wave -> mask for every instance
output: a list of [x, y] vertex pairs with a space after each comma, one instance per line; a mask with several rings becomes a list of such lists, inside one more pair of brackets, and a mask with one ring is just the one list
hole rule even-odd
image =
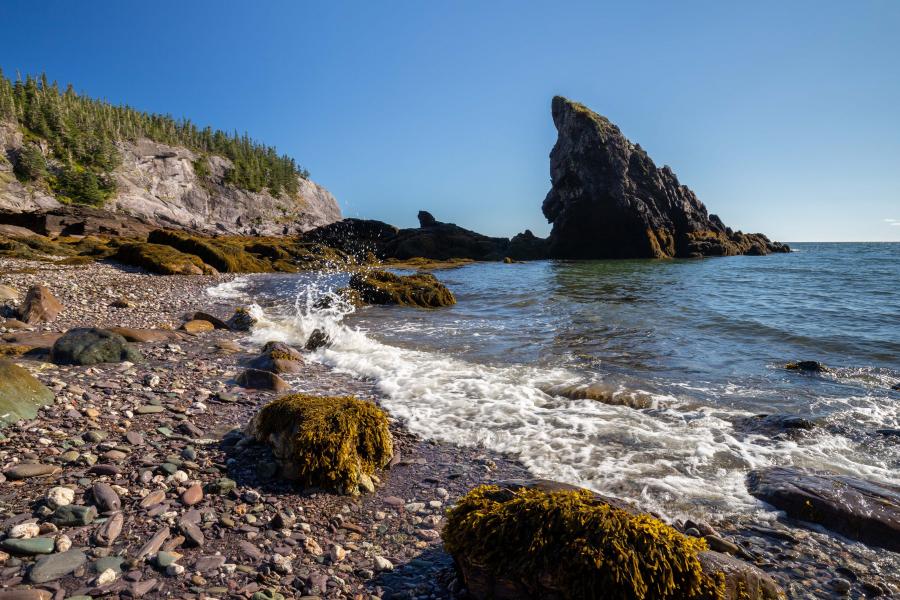
[[[900, 477], [891, 461], [873, 459], [846, 437], [822, 431], [813, 441], [779, 440], [737, 430], [733, 423], [752, 413], [720, 406], [701, 406], [672, 395], [625, 389], [596, 375], [593, 379], [567, 369], [521, 365], [490, 365], [461, 360], [443, 352], [398, 347], [379, 341], [373, 333], [346, 325], [346, 317], [355, 310], [331, 291], [331, 286], [322, 280], [303, 285], [292, 302], [264, 309], [257, 304], [250, 307], [257, 322], [250, 339], [259, 344], [276, 339], [301, 346], [316, 328], [325, 331], [333, 343], [310, 356], [338, 371], [375, 382], [383, 405], [414, 433], [433, 440], [472, 447], [482, 447], [516, 457], [537, 476], [556, 479], [626, 499], [639, 500], [643, 508], [670, 517], [725, 515], [766, 512], [762, 505], [745, 490], [745, 476], [750, 469], [776, 464], [826, 468], [889, 483], [900, 484]], [[213, 296], [229, 299], [246, 292], [246, 286], [237, 279], [210, 291]], [[896, 408], [883, 407], [881, 419], [896, 420]], [[848, 402], [847, 411], [860, 411], [860, 405]], [[323, 309], [322, 297], [331, 298]]]

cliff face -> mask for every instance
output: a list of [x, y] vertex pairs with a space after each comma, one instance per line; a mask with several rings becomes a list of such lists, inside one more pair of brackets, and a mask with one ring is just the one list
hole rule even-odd
[[669, 167], [658, 168], [643, 149], [629, 141], [613, 123], [582, 105], [561, 97], [554, 97], [552, 104], [552, 116], [558, 132], [558, 139], [550, 155], [552, 188], [543, 202], [543, 213], [553, 226], [549, 241], [549, 251], [552, 258], [655, 258], [753, 254], [788, 251], [787, 245], [772, 242], [762, 234], [745, 234], [728, 229], [716, 215], [711, 215], [692, 191], [680, 183]]
[[[216, 232], [241, 234], [280, 235], [305, 231], [340, 220], [341, 213], [335, 198], [323, 187], [309, 180], [299, 179], [299, 191], [296, 197], [275, 197], [267, 192], [249, 192], [224, 183], [224, 176], [232, 164], [226, 157], [209, 156], [209, 175], [201, 178], [194, 169], [198, 155], [188, 149], [141, 139], [134, 143], [124, 142], [117, 144], [122, 160], [121, 165], [113, 172], [117, 185], [117, 194], [102, 207], [113, 213], [136, 217], [152, 225], [183, 228], [209, 233]], [[21, 184], [13, 174], [12, 158], [23, 143], [21, 130], [9, 124], [0, 124], [0, 209], [19, 212], [58, 209], [60, 204], [49, 191], [39, 185]]]

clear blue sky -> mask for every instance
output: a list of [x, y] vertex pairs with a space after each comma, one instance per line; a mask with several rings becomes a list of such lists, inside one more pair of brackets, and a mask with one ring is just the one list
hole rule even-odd
[[668, 164], [728, 225], [785, 240], [900, 240], [900, 4], [897, 0], [721, 2], [461, 2], [324, 2], [138, 1], [76, 2], [19, 0], [0, 3], [0, 65], [8, 74], [46, 71], [49, 77], [96, 96], [230, 130], [237, 129], [292, 155], [337, 196], [345, 214], [413, 226], [418, 209], [489, 234], [510, 235], [529, 227], [542, 236], [550, 230], [539, 209], [549, 186], [548, 154], [556, 138], [549, 112], [551, 96], [561, 94], [582, 102], [614, 121], [660, 164]]

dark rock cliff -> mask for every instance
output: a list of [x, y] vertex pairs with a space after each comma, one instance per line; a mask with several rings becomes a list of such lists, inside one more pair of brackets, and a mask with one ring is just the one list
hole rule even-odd
[[546, 240], [536, 237], [529, 230], [517, 235], [511, 239], [487, 236], [462, 228], [457, 225], [438, 221], [427, 211], [419, 211], [420, 228], [400, 229], [379, 221], [372, 220], [346, 219], [309, 231], [301, 236], [304, 242], [319, 242], [364, 259], [370, 252], [380, 259], [392, 258], [402, 260], [419, 257], [436, 260], [443, 260], [460, 258], [489, 261], [498, 261], [508, 257], [517, 260], [535, 260], [547, 258]]
[[658, 258], [761, 254], [790, 251], [788, 246], [771, 241], [763, 234], [746, 234], [728, 229], [717, 216], [708, 214], [704, 205], [688, 187], [682, 185], [669, 167], [658, 168], [640, 145], [631, 143], [613, 123], [580, 104], [558, 96], [552, 101], [552, 116], [558, 132], [558, 139], [550, 155], [552, 188], [543, 202], [543, 213], [553, 226], [549, 241], [549, 253], [552, 258]]

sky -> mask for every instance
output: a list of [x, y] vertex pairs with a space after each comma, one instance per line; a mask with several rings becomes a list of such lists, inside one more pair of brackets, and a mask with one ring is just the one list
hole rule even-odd
[[228, 130], [239, 130], [292, 156], [337, 197], [345, 216], [380, 219], [401, 226], [415, 226], [418, 210], [487, 234], [509, 236], [528, 228], [542, 236], [550, 229], [539, 208], [550, 186], [548, 155], [557, 137], [550, 115], [550, 100], [558, 93], [583, 103], [613, 121], [660, 165], [668, 164], [728, 226], [785, 241], [900, 241], [900, 3], [895, 0], [723, 2], [719, 0], [599, 2], [458, 1], [366, 2], [102, 1], [89, 2], [6, 0], [0, 4], [0, 65], [6, 74], [43, 73], [90, 95]]

